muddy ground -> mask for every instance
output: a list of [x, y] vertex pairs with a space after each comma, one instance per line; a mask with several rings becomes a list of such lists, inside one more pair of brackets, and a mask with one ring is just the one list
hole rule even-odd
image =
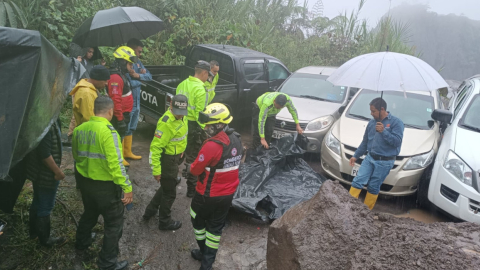
[[[148, 161], [149, 148], [155, 127], [144, 122], [139, 124], [138, 131], [134, 134], [133, 147], [135, 154], [142, 155], [144, 159], [137, 161], [130, 161], [130, 167], [129, 174], [134, 186], [134, 209], [125, 213], [124, 233], [120, 243], [120, 259], [127, 259], [132, 265], [153, 254], [157, 256], [141, 269], [179, 270], [199, 269], [199, 262], [194, 260], [190, 256], [190, 250], [197, 247], [189, 216], [190, 198], [186, 197], [186, 184], [184, 179], [177, 187], [177, 198], [173, 206], [172, 213], [173, 219], [182, 221], [183, 225], [179, 230], [167, 232], [158, 230], [157, 225], [157, 219], [152, 219], [148, 222], [142, 221], [142, 215], [145, 208], [159, 186], [152, 176]], [[227, 225], [222, 236], [221, 245], [214, 268], [219, 269], [229, 269], [247, 270], [266, 269], [266, 249], [269, 224], [252, 218], [232, 210], [229, 215]], [[7, 233], [13, 233], [12, 229], [6, 232], [5, 239], [0, 239], [0, 269], [95, 269], [94, 257], [99, 248], [101, 237], [97, 237], [97, 246], [93, 247], [86, 263], [73, 251], [73, 242], [58, 251], [60, 259], [69, 260], [68, 264], [62, 263], [39, 263], [39, 267], [30, 268], [21, 262], [22, 258], [19, 243], [12, 244], [12, 240], [4, 240], [9, 239]], [[415, 207], [415, 196], [399, 198], [380, 198], [374, 210], [404, 217], [411, 217], [424, 222], [447, 221], [452, 221], [440, 213], [427, 213]], [[61, 196], [81, 203], [80, 195], [74, 189], [75, 182], [74, 177], [70, 174], [62, 185]], [[316, 170], [321, 172], [319, 155], [306, 155], [307, 162]], [[70, 171], [73, 167], [73, 160], [70, 153], [66, 151], [63, 168]], [[243, 143], [247, 146], [252, 142], [248, 132], [241, 130]], [[56, 223], [53, 231], [57, 234], [61, 234], [63, 230], [62, 223]], [[46, 254], [51, 251], [34, 248], [32, 252], [42, 252]], [[78, 220], [82, 209], [72, 211]], [[17, 220], [27, 223], [23, 218]], [[71, 234], [70, 241], [72, 242], [74, 238]], [[57, 203], [56, 208], [62, 207]], [[25, 225], [22, 230], [27, 230]], [[63, 223], [68, 224], [64, 219]]]

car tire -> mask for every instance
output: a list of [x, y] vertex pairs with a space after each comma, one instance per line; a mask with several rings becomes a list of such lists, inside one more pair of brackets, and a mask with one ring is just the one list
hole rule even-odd
[[428, 193], [431, 175], [432, 175], [433, 164], [432, 164], [425, 170], [421, 177], [419, 181], [417, 193], [417, 205], [421, 208], [429, 210], [431, 206], [432, 205], [428, 198]]

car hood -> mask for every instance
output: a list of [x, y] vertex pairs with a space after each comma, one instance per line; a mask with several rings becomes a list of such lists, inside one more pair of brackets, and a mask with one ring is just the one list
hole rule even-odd
[[[341, 107], [341, 103], [336, 103], [305, 98], [291, 97], [292, 101], [294, 105], [297, 110], [299, 120], [303, 122], [307, 122], [320, 117], [333, 114]], [[293, 118], [286, 107], [277, 114], [277, 117], [283, 119], [288, 120]]]
[[[431, 150], [434, 144], [436, 136], [436, 129], [426, 130], [422, 130], [409, 128], [405, 128], [401, 147], [400, 156], [412, 156], [428, 152]], [[368, 123], [367, 121], [350, 118], [342, 116], [332, 129], [333, 135], [343, 144], [357, 148], [362, 141], [365, 130]]]
[[454, 152], [464, 160], [472, 169], [476, 170], [480, 170], [480, 157], [479, 153], [474, 150], [480, 150], [480, 133], [465, 129], [461, 127], [457, 127], [456, 132], [455, 145]]

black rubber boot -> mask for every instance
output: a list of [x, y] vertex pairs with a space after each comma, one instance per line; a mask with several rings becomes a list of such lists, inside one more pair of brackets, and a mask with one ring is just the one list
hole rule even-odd
[[36, 225], [36, 210], [30, 208], [29, 213], [29, 235], [30, 239], [36, 239], [38, 236]]
[[199, 250], [201, 249], [193, 249], [192, 251], [191, 249], [191, 254], [192, 258], [196, 259], [194, 260], [202, 261], [203, 255], [201, 251]]
[[203, 254], [200, 270], [211, 270], [216, 257], [216, 252], [217, 254], [218, 249], [214, 249], [207, 246], [206, 245]]
[[115, 268], [115, 270], [121, 270], [126, 269], [128, 265], [128, 261], [124, 260], [124, 261], [117, 262]]
[[159, 225], [159, 229], [162, 230], [175, 230], [179, 229], [182, 225], [182, 222], [178, 221], [171, 221], [169, 224], [165, 225]]
[[62, 244], [66, 241], [64, 237], [57, 237], [59, 238], [50, 237], [50, 231], [51, 227], [50, 220], [50, 216], [46, 216], [44, 217], [37, 217], [36, 222], [38, 235], [40, 242], [41, 245], [46, 247], [50, 247], [57, 246]]

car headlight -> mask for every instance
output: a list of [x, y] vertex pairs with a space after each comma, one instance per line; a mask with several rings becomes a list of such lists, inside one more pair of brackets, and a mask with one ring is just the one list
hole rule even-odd
[[337, 154], [340, 155], [340, 141], [336, 138], [333, 135], [331, 131], [330, 131], [325, 138], [325, 143], [327, 147]]
[[433, 148], [430, 152], [423, 154], [411, 157], [406, 163], [403, 168], [403, 170], [411, 170], [425, 168], [429, 166], [432, 162], [434, 158], [434, 153]]
[[308, 131], [316, 131], [321, 130], [327, 128], [333, 123], [334, 119], [332, 116], [325, 116], [313, 120], [308, 123], [305, 130]]
[[473, 170], [457, 155], [451, 150], [449, 150], [443, 165], [445, 169], [455, 176], [458, 180], [467, 185], [472, 186], [472, 178]]

